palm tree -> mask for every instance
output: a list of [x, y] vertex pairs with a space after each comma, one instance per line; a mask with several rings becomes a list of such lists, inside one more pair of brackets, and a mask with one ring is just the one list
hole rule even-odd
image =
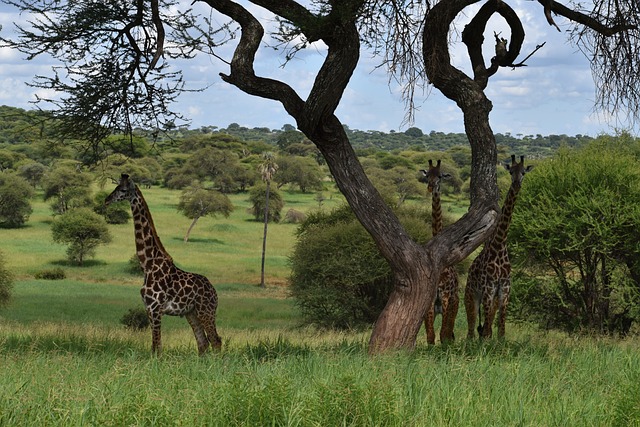
[[265, 289], [265, 261], [266, 245], [269, 216], [269, 205], [270, 183], [274, 175], [278, 169], [278, 165], [275, 162], [275, 155], [271, 152], [265, 152], [263, 155], [263, 162], [260, 164], [259, 169], [263, 180], [266, 184], [265, 202], [264, 221], [263, 243], [262, 248], [261, 271], [261, 281], [260, 286]]

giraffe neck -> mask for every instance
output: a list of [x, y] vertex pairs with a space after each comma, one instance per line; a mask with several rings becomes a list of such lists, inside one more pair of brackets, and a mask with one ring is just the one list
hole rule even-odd
[[136, 196], [130, 201], [134, 223], [136, 250], [140, 263], [145, 272], [151, 269], [154, 264], [161, 262], [166, 262], [173, 263], [172, 259], [162, 244], [158, 236], [147, 204], [138, 187], [136, 185]]
[[506, 246], [506, 241], [512, 217], [513, 212], [519, 189], [512, 185], [510, 188], [502, 208], [500, 218], [496, 229], [493, 238], [492, 238], [490, 247], [493, 252], [497, 252]]
[[432, 235], [435, 236], [441, 231], [443, 226], [442, 219], [441, 200], [439, 191], [433, 191], [432, 196]]

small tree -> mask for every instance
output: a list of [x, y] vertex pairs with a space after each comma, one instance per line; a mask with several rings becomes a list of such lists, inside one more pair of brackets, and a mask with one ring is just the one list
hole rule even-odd
[[64, 214], [67, 210], [75, 208], [90, 206], [92, 202], [90, 196], [91, 191], [90, 186], [92, 180], [89, 174], [78, 170], [79, 163], [75, 165], [65, 164], [49, 171], [43, 178], [44, 196], [45, 200], [53, 199], [51, 208], [55, 214]]
[[47, 170], [46, 166], [38, 162], [33, 162], [23, 165], [19, 169], [19, 174], [28, 181], [35, 188], [39, 184]]
[[84, 261], [87, 256], [94, 256], [96, 247], [101, 244], [107, 244], [112, 240], [105, 220], [99, 215], [87, 208], [76, 208], [68, 211], [64, 214], [58, 217], [52, 224], [52, 234], [54, 242], [69, 245], [67, 251], [68, 259], [82, 266]]
[[189, 237], [192, 230], [196, 224], [199, 218], [209, 215], [214, 216], [218, 213], [228, 217], [234, 208], [228, 197], [218, 191], [205, 189], [200, 186], [196, 185], [184, 190], [181, 195], [179, 203], [177, 207], [178, 211], [182, 212], [187, 218], [192, 219], [191, 223], [184, 238], [184, 243], [188, 242]]
[[514, 263], [519, 265], [514, 280], [513, 305], [516, 315], [539, 322], [542, 326], [571, 330], [587, 330], [597, 332], [626, 334], [634, 322], [640, 321], [640, 246], [640, 164], [632, 149], [639, 147], [626, 136], [616, 142], [608, 138], [602, 138], [581, 151], [562, 149], [552, 160], [542, 163], [526, 182], [513, 218], [510, 237]]
[[[264, 222], [262, 251], [261, 262], [261, 282], [260, 287], [265, 288], [265, 266], [266, 246], [268, 225], [270, 214], [269, 204], [270, 200], [270, 191], [271, 181], [279, 166], [275, 161], [275, 157], [272, 153], [268, 152], [263, 154], [263, 163], [260, 164], [259, 169], [262, 179], [266, 185], [265, 191], [264, 214], [263, 218]], [[278, 215], [278, 222], [279, 220], [279, 213]]]
[[33, 189], [26, 180], [16, 175], [3, 171], [0, 175], [0, 226], [11, 228], [19, 227], [25, 224], [32, 212], [31, 204], [29, 199], [33, 196]]
[[6, 269], [5, 264], [4, 256], [2, 252], [0, 252], [0, 308], [6, 306], [9, 302], [11, 298], [11, 293], [13, 286], [13, 275], [10, 271]]
[[293, 156], [284, 156], [278, 158], [278, 169], [273, 178], [279, 188], [287, 184], [293, 184], [298, 186], [303, 193], [305, 193], [310, 190], [322, 190], [322, 185], [323, 173], [315, 160], [309, 157]]

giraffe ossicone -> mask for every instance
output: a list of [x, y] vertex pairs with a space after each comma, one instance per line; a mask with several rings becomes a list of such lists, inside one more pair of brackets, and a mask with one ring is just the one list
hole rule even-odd
[[136, 251], [140, 263], [144, 271], [144, 283], [141, 289], [141, 294], [152, 328], [152, 352], [159, 355], [162, 349], [161, 338], [161, 320], [163, 315], [185, 316], [193, 331], [200, 355], [204, 354], [210, 346], [217, 350], [221, 349], [221, 340], [216, 329], [216, 313], [218, 302], [217, 293], [208, 279], [204, 276], [179, 269], [162, 244], [157, 234], [149, 208], [139, 188], [127, 174], [122, 174], [118, 185], [105, 200], [105, 204], [127, 200], [130, 204], [133, 216]]

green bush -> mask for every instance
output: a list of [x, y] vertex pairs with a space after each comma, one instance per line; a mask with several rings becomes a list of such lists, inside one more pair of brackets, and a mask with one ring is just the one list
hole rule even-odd
[[616, 138], [602, 137], [580, 150], [560, 149], [553, 159], [540, 163], [525, 181], [514, 214], [509, 238], [514, 272], [511, 306], [514, 314], [525, 319], [538, 322], [541, 326], [566, 330], [626, 335], [635, 323], [640, 322], [640, 194], [640, 163], [636, 154], [640, 151], [640, 143], [625, 134]]
[[0, 308], [6, 306], [9, 302], [11, 298], [11, 294], [13, 287], [13, 275], [5, 266], [4, 256], [2, 252], [0, 252]]
[[59, 267], [51, 269], [43, 270], [35, 273], [34, 277], [37, 279], [50, 280], [62, 280], [66, 278], [66, 273], [62, 268]]
[[75, 208], [68, 211], [58, 217], [52, 224], [52, 235], [54, 242], [68, 245], [67, 254], [69, 260], [82, 266], [86, 256], [93, 256], [98, 245], [103, 244], [107, 244], [112, 240], [105, 220], [99, 215], [87, 208]]
[[140, 307], [130, 308], [126, 314], [124, 314], [120, 320], [120, 323], [124, 325], [126, 329], [136, 330], [140, 331], [149, 328], [150, 324], [147, 313], [145, 309]]
[[128, 263], [127, 272], [133, 275], [143, 275], [144, 271], [141, 265], [138, 257], [136, 253], [129, 259]]
[[[325, 328], [350, 329], [371, 325], [377, 318], [385, 305], [393, 285], [392, 275], [387, 263], [380, 255], [373, 240], [354, 216], [349, 207], [345, 206], [329, 213], [319, 212], [313, 213], [299, 226], [297, 240], [290, 260], [291, 266], [291, 294], [300, 309], [306, 323]], [[426, 242], [430, 237], [429, 212], [421, 209], [403, 209], [397, 213], [407, 230], [418, 242]]]
[[[266, 184], [262, 183], [255, 186], [250, 190], [250, 195], [249, 199], [252, 205], [251, 212], [256, 220], [257, 221], [264, 221], [264, 217], [266, 198]], [[269, 222], [279, 222], [281, 218], [281, 212], [284, 206], [284, 201], [280, 193], [276, 188], [276, 186], [272, 184], [270, 187], [269, 197], [268, 216]]]
[[6, 172], [0, 172], [0, 227], [15, 228], [23, 226], [27, 221], [32, 212], [32, 208], [29, 200], [33, 195], [33, 189], [25, 179], [17, 175]]

